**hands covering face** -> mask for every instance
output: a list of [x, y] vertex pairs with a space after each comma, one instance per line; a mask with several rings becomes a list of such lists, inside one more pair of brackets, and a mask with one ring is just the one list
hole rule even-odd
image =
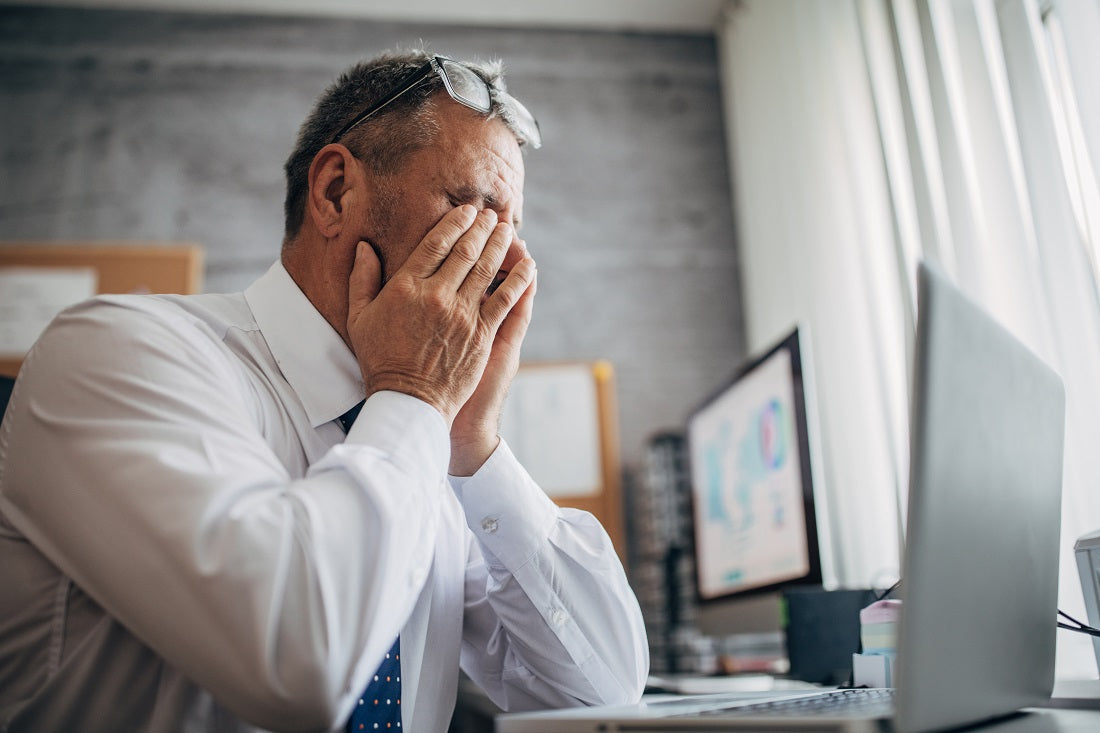
[[535, 287], [535, 263], [525, 250], [502, 279], [497, 276], [515, 242], [522, 248], [509, 224], [497, 221], [497, 213], [464, 205], [451, 210], [434, 226], [388, 282], [381, 286], [381, 265], [372, 247], [360, 241], [350, 279], [347, 329], [352, 348], [358, 358], [367, 396], [382, 390], [394, 390], [417, 397], [436, 407], [451, 427], [452, 449], [451, 474], [471, 475], [496, 448], [500, 414], [508, 388], [518, 367], [520, 348], [529, 323]]

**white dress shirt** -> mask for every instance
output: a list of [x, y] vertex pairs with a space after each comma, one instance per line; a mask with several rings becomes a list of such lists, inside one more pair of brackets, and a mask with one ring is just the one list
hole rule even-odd
[[372, 395], [346, 437], [336, 419], [364, 397], [357, 361], [347, 347], [277, 263], [243, 294], [184, 296], [100, 296], [59, 315], [24, 361], [0, 439], [0, 730], [327, 730], [341, 727], [397, 634], [401, 639], [403, 729], [444, 732], [452, 715], [460, 666], [502, 709], [511, 710], [637, 701], [649, 670], [647, 645], [640, 611], [606, 533], [588, 513], [555, 507], [502, 444], [473, 478], [448, 478], [449, 435], [441, 414], [421, 400], [391, 391]]

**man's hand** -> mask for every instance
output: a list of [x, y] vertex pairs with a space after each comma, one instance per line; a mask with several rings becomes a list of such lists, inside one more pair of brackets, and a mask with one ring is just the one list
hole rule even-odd
[[500, 268], [514, 236], [510, 225], [498, 222], [492, 210], [477, 212], [472, 206], [460, 206], [444, 216], [381, 289], [381, 268], [376, 254], [367, 243], [360, 241], [350, 279], [348, 326], [349, 341], [358, 360], [368, 396], [380, 390], [396, 390], [419, 398], [437, 408], [450, 426], [481, 382], [496, 338], [503, 335], [501, 327], [534, 279], [534, 263], [527, 258], [516, 265], [492, 295], [482, 298]]
[[[452, 451], [449, 472], [457, 476], [472, 476], [495, 450], [499, 442], [498, 435], [501, 415], [508, 390], [519, 366], [521, 346], [531, 319], [533, 302], [537, 285], [537, 277], [532, 277], [529, 281], [517, 283], [516, 287], [524, 287], [516, 305], [508, 314], [496, 334], [485, 370], [476, 390], [457, 415], [451, 430]], [[533, 260], [525, 253], [521, 263], [534, 269]]]

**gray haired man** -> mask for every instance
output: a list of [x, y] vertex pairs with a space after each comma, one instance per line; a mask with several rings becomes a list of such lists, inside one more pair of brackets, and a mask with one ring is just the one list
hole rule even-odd
[[320, 730], [392, 728], [443, 732], [453, 711], [460, 667], [504, 710], [635, 701], [648, 672], [647, 644], [636, 600], [605, 532], [589, 514], [555, 507], [528, 476], [496, 433], [500, 411], [518, 363], [535, 296], [536, 266], [518, 232], [522, 224], [523, 148], [539, 146], [539, 129], [530, 113], [505, 91], [500, 69], [416, 53], [385, 55], [347, 71], [317, 102], [287, 163], [286, 229], [280, 260], [242, 294], [189, 296], [102, 296], [69, 309], [52, 324], [24, 362], [0, 436], [0, 724], [8, 730]]

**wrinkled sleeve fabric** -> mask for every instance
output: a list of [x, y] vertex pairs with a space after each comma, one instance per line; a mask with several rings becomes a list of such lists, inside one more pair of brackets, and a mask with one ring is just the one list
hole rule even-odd
[[325, 729], [343, 721], [414, 604], [431, 561], [449, 454], [447, 427], [436, 410], [406, 395], [382, 392], [369, 398], [346, 442], [333, 448], [302, 477], [292, 478], [262, 437], [254, 384], [203, 323], [143, 300], [96, 300], [62, 313], [28, 356], [2, 436], [3, 473], [0, 477], [0, 505], [12, 523], [118, 621], [228, 708], [255, 725], [283, 729]]
[[640, 609], [609, 537], [596, 519], [587, 512], [557, 507], [521, 467], [504, 441], [474, 477], [449, 479], [465, 511], [471, 533], [466, 578], [464, 635], [461, 656], [462, 669], [506, 712], [583, 705], [635, 703], [641, 696], [649, 670], [648, 646]]

